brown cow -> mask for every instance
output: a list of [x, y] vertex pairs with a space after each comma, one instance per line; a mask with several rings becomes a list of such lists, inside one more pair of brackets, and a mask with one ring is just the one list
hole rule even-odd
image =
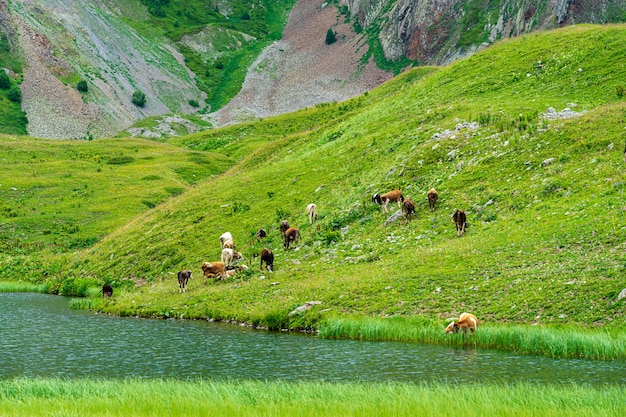
[[474, 333], [478, 325], [478, 321], [476, 317], [469, 313], [462, 313], [459, 318], [458, 322], [452, 322], [446, 327], [445, 332], [448, 333], [458, 333], [459, 330], [462, 329], [464, 334], [468, 331], [466, 330], [469, 329], [471, 333]]
[[427, 197], [429, 202], [430, 210], [433, 211], [434, 211], [435, 207], [435, 204], [438, 199], [438, 195], [437, 191], [433, 188], [431, 188], [428, 192]]
[[402, 204], [402, 213], [406, 221], [408, 221], [412, 213], [415, 213], [415, 205], [413, 201], [413, 200], [406, 198]]
[[454, 213], [452, 217], [453, 221], [456, 225], [457, 232], [457, 236], [461, 236], [465, 234], [466, 224], [466, 215], [464, 211], [457, 209]]
[[105, 298], [112, 297], [113, 293], [113, 289], [111, 285], [109, 283], [105, 283], [102, 288], [102, 292], [103, 298]]
[[262, 250], [261, 257], [260, 267], [261, 273], [263, 270], [263, 263], [265, 262], [266, 266], [266, 270], [270, 271], [268, 272], [273, 272], [273, 268], [274, 256], [273, 252], [269, 249], [266, 248]]
[[384, 213], [388, 213], [387, 207], [390, 202], [397, 202], [399, 207], [401, 207], [401, 203], [405, 200], [400, 190], [393, 190], [386, 193], [382, 194], [377, 193], [372, 196], [372, 201], [382, 206], [382, 210]]
[[298, 241], [300, 237], [300, 230], [294, 227], [291, 227], [285, 231], [284, 244], [285, 249], [288, 250], [291, 242], [293, 242], [297, 245]]
[[224, 262], [205, 262], [202, 264], [202, 268], [205, 278], [215, 278], [222, 281], [226, 276], [226, 266]]

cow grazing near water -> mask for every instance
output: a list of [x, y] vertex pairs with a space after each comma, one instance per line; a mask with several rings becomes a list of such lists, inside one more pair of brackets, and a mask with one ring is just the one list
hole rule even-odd
[[179, 293], [188, 291], [187, 290], [189, 278], [190, 280], [192, 277], [192, 271], [190, 270], [182, 270], [178, 272]]
[[112, 297], [113, 293], [113, 289], [111, 285], [109, 283], [105, 283], [102, 288], [102, 292], [103, 298], [105, 298]]
[[469, 328], [471, 333], [475, 332], [478, 326], [478, 322], [477, 318], [473, 314], [467, 313], [462, 313], [459, 318], [458, 322], [452, 322], [446, 327], [445, 332], [448, 333], [458, 333], [460, 329], [465, 334]]
[[432, 188], [428, 191], [427, 196], [431, 212], [435, 210], [435, 204], [438, 199], [438, 195], [437, 191], [433, 188]]
[[273, 272], [274, 255], [272, 251], [266, 248], [262, 250], [261, 257], [260, 267], [261, 273], [263, 270], [263, 263], [265, 262], [266, 266], [266, 270], [270, 271], [268, 272]]
[[456, 224], [457, 236], [461, 236], [465, 234], [466, 226], [466, 215], [464, 211], [457, 209], [454, 213], [452, 217], [453, 222]]

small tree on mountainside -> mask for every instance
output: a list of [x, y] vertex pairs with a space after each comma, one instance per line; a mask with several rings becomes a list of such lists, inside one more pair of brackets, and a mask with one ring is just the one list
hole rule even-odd
[[16, 86], [10, 89], [7, 93], [7, 98], [11, 101], [15, 103], [21, 103], [22, 98], [21, 89]]
[[82, 80], [78, 82], [76, 86], [77, 90], [81, 92], [87, 92], [88, 90], [88, 85], [86, 81], [84, 80]]
[[138, 90], [137, 90], [133, 93], [132, 98], [132, 103], [140, 107], [144, 106], [146, 101], [146, 97], [144, 93]]
[[333, 31], [331, 27], [327, 32], [325, 42], [328, 46], [336, 41], [336, 35], [334, 31]]

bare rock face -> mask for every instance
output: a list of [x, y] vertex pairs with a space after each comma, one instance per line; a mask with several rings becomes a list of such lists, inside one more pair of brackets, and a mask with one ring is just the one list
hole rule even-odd
[[404, 57], [424, 63], [441, 65], [470, 54], [500, 39], [521, 35], [537, 30], [552, 29], [560, 26], [578, 23], [608, 23], [617, 16], [622, 16], [626, 10], [626, 0], [505, 0], [495, 5], [485, 1], [481, 9], [469, 10], [470, 2], [459, 0], [344, 0], [339, 3], [347, 6], [352, 18], [357, 19], [360, 25], [366, 28], [375, 24], [380, 25], [379, 41], [388, 60], [397, 60]]

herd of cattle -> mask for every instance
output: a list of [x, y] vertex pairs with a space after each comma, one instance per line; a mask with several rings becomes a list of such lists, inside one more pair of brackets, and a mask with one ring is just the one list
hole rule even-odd
[[[214, 262], [204, 262], [201, 267], [205, 279], [212, 278], [219, 280], [231, 277], [249, 267], [237, 263], [244, 259], [242, 253], [237, 251], [234, 239], [230, 232], [226, 232], [219, 237], [221, 252], [221, 260]], [[400, 190], [396, 189], [383, 194], [375, 193], [372, 198], [372, 202], [380, 205], [384, 213], [388, 213], [388, 203], [397, 203], [405, 220], [408, 221], [415, 212], [415, 202], [409, 198], [405, 198]], [[445, 329], [446, 333], [456, 333], [461, 329], [464, 333], [469, 329], [473, 334], [478, 324], [476, 317], [468, 313], [462, 313], [458, 321], [452, 323]], [[284, 249], [289, 250], [291, 244], [297, 245], [300, 235], [299, 228], [290, 226], [288, 221], [284, 220], [280, 224], [279, 229], [282, 235]], [[274, 255], [271, 249], [265, 248], [260, 253], [260, 271], [263, 272], [263, 264], [267, 272], [274, 272]], [[466, 213], [458, 209], [452, 214], [452, 221], [456, 224], [457, 236], [465, 235], [466, 223]], [[186, 292], [188, 287], [188, 283], [193, 274], [191, 270], [180, 270], [178, 274], [179, 293]], [[438, 192], [432, 187], [427, 194], [430, 209], [432, 213], [439, 198]], [[312, 203], [306, 207], [306, 214], [311, 225], [318, 217], [316, 204]], [[111, 297], [113, 289], [109, 284], [105, 284], [102, 291], [104, 297]], [[259, 229], [255, 237], [259, 242], [268, 236], [264, 229]]]

